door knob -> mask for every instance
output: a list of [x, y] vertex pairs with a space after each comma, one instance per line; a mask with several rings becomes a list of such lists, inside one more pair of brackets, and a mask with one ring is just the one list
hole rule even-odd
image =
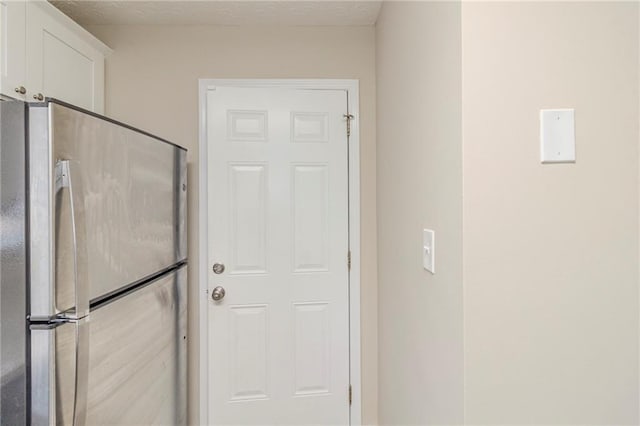
[[39, 94], [33, 95], [33, 97], [34, 99], [39, 101], [43, 101], [44, 99], [44, 97], [42, 93], [37, 93]]
[[218, 301], [222, 300], [225, 296], [226, 293], [224, 288], [220, 286], [216, 286], [218, 287], [215, 287], [212, 293], [212, 298], [214, 301]]
[[15, 92], [21, 94], [26, 94], [26, 88], [24, 86], [20, 86], [15, 88]]

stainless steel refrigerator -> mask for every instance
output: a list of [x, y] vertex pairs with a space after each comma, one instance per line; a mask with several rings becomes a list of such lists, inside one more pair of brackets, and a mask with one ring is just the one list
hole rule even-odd
[[0, 358], [1, 362], [0, 419], [1, 425], [175, 425], [186, 424], [186, 349], [187, 343], [186, 151], [175, 144], [117, 122], [52, 99], [32, 104], [9, 100], [0, 101]]

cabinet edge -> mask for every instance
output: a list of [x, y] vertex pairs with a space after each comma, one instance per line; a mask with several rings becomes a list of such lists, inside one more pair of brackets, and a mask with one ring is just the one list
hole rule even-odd
[[105, 57], [109, 56], [113, 51], [112, 49], [84, 28], [60, 10], [51, 4], [46, 0], [27, 0], [28, 2], [38, 6], [46, 13], [74, 32], [77, 36], [81, 37], [85, 42], [98, 51]]

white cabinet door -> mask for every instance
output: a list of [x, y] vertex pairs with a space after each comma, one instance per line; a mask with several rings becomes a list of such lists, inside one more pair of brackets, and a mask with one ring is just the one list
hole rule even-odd
[[0, 92], [19, 99], [25, 99], [25, 93], [20, 93], [25, 91], [26, 83], [25, 31], [26, 13], [26, 3], [23, 1], [7, 0], [0, 0]]
[[27, 28], [26, 32], [27, 68], [27, 96], [29, 100], [43, 96], [56, 98], [83, 108], [102, 113], [104, 92], [104, 56], [54, 14], [61, 12], [46, 10], [54, 7], [46, 2], [27, 2]]

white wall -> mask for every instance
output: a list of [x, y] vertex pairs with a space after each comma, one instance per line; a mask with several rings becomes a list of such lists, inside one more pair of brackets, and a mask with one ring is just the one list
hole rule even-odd
[[[448, 2], [391, 2], [384, 4], [376, 29], [378, 196], [379, 351], [379, 415], [381, 424], [461, 424], [463, 417], [462, 201], [461, 76], [460, 27], [460, 4]], [[421, 268], [422, 228], [434, 228], [436, 237], [436, 274], [432, 275]]]
[[[638, 4], [629, 2], [579, 3], [513, 3], [464, 3], [462, 8], [464, 191], [465, 361], [466, 421], [470, 424], [638, 424], [638, 89]], [[556, 107], [576, 108], [577, 163], [572, 165], [540, 165], [538, 109]]]
[[189, 148], [189, 282], [189, 410], [191, 423], [197, 420], [198, 353], [197, 252], [199, 234], [197, 221], [198, 199], [198, 78], [321, 78], [360, 79], [361, 170], [362, 250], [362, 314], [363, 422], [374, 425], [377, 421], [377, 286], [376, 267], [375, 106], [374, 31], [372, 27], [232, 27], [162, 26], [93, 26], [88, 29], [113, 49], [114, 53], [106, 60], [106, 114], [157, 134]]

